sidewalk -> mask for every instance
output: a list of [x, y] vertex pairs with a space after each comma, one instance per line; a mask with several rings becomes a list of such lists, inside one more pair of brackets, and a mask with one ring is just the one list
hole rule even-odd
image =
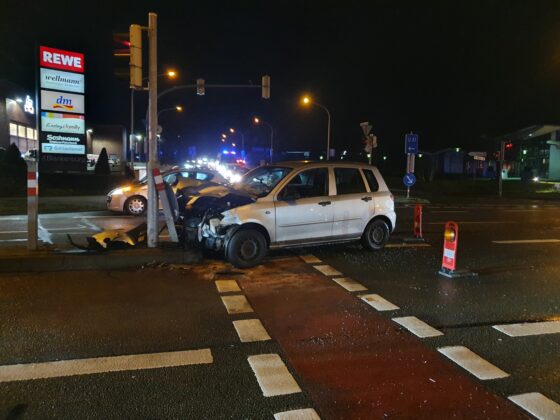
[[199, 251], [193, 250], [183, 250], [178, 247], [162, 246], [158, 248], [149, 248], [139, 247], [135, 249], [100, 252], [90, 252], [75, 250], [62, 252], [42, 246], [39, 251], [30, 251], [23, 247], [4, 248], [0, 250], [0, 272], [31, 272], [54, 271], [87, 270], [115, 270], [129, 268], [136, 268], [150, 264], [168, 263], [179, 264], [189, 264], [199, 262], [202, 257]]

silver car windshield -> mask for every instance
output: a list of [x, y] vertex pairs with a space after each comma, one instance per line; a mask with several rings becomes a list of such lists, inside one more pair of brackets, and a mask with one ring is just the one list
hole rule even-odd
[[258, 197], [264, 197], [293, 169], [279, 166], [260, 166], [250, 171], [243, 176], [240, 182], [235, 185], [236, 188], [242, 189], [249, 193]]

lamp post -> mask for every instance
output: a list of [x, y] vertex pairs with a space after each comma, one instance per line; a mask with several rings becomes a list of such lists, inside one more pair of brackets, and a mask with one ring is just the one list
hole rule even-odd
[[257, 117], [255, 117], [252, 121], [256, 124], [263, 124], [269, 127], [270, 129], [270, 162], [272, 165], [273, 157], [273, 143], [274, 133], [272, 125], [265, 121]]
[[327, 126], [327, 151], [326, 160], [329, 160], [330, 150], [331, 125], [331, 115], [328, 109], [323, 105], [314, 101], [308, 96], [304, 96], [301, 101], [303, 105], [307, 106], [308, 105], [313, 105], [318, 107], [324, 110], [327, 114], [328, 119]]
[[243, 158], [245, 158], [244, 138], [244, 133], [240, 131], [236, 131], [234, 128], [230, 128], [229, 131], [229, 132], [233, 134], [237, 132], [241, 137], [242, 142], [241, 145], [241, 153]]

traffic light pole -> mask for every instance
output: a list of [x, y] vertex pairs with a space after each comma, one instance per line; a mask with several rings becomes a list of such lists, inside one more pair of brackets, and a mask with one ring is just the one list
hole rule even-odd
[[157, 246], [158, 240], [158, 204], [157, 193], [154, 182], [153, 169], [157, 167], [157, 129], [158, 125], [157, 118], [157, 102], [158, 98], [157, 89], [157, 15], [154, 13], [149, 13], [149, 25], [148, 29], [149, 43], [149, 131], [148, 166], [147, 170], [148, 184], [147, 228], [147, 244], [149, 248], [153, 248]]

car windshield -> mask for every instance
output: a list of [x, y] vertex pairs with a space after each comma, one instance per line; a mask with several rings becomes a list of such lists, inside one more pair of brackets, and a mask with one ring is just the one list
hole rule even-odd
[[291, 168], [276, 166], [260, 166], [250, 171], [243, 176], [240, 182], [235, 185], [236, 188], [242, 189], [247, 192], [258, 197], [264, 197], [292, 170]]

